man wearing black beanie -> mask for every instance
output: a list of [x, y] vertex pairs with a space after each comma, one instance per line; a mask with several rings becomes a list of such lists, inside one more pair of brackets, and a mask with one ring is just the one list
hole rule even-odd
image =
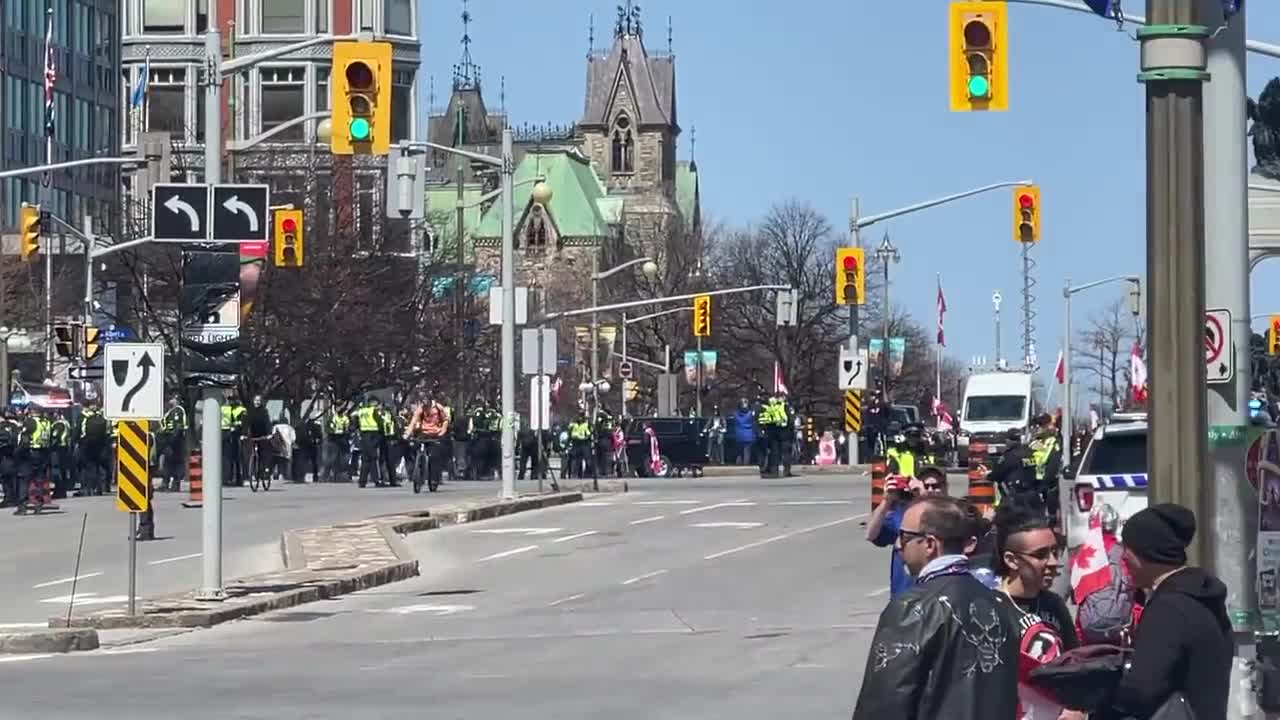
[[1226, 586], [1200, 568], [1187, 566], [1186, 549], [1195, 537], [1197, 519], [1191, 510], [1173, 503], [1153, 505], [1131, 516], [1122, 529], [1124, 559], [1136, 584], [1147, 593], [1147, 600], [1137, 629], [1131, 666], [1119, 684], [1109, 717], [1134, 717], [1140, 720], [1151, 717], [1175, 693], [1183, 694], [1198, 720], [1222, 720], [1226, 717], [1233, 650], [1232, 629], [1225, 610]]

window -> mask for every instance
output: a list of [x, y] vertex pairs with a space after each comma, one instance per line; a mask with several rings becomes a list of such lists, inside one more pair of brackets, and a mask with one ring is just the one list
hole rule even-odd
[[411, 37], [415, 36], [413, 21], [413, 5], [412, 0], [383, 0], [384, 26], [385, 34]]
[[1027, 398], [1019, 395], [997, 395], [995, 396], [975, 396], [967, 398], [964, 417], [964, 422], [993, 422], [1002, 421], [1015, 422], [1023, 419]]
[[1104, 435], [1090, 444], [1079, 474], [1084, 475], [1105, 475], [1147, 473], [1147, 432], [1121, 432]]
[[615, 122], [612, 140], [612, 174], [628, 174], [634, 172], [634, 143], [629, 121], [626, 115], [618, 116]]
[[142, 0], [143, 8], [143, 32], [150, 34], [185, 34], [186, 0]]
[[185, 95], [186, 70], [181, 68], [151, 68], [147, 101], [147, 118], [146, 127], [152, 132], [168, 132], [170, 136], [182, 142], [185, 138], [186, 120], [185, 113], [186, 93]]
[[208, 0], [197, 0], [196, 7], [196, 16], [195, 14], [196, 25], [195, 29], [196, 33], [203, 33], [207, 31], [208, 27], [208, 19], [207, 4]]
[[328, 32], [329, 28], [329, 24], [330, 6], [331, 0], [315, 0], [315, 18], [316, 30], [319, 35]]
[[[293, 68], [264, 68], [260, 71], [261, 87], [260, 93], [261, 101], [261, 131], [265, 132], [282, 124], [305, 114], [305, 69], [300, 67]], [[281, 132], [271, 139], [277, 141], [302, 141], [304, 137], [304, 126], [299, 124]]]
[[413, 132], [412, 109], [414, 76], [412, 71], [394, 71], [392, 75], [392, 91], [391, 95], [392, 103], [391, 140], [395, 141], [411, 139]]
[[531, 210], [525, 225], [524, 240], [523, 244], [529, 251], [540, 251], [545, 249], [548, 237], [548, 219], [542, 207], [534, 204]]
[[327, 67], [316, 67], [317, 87], [317, 93], [315, 103], [316, 111], [322, 111], [331, 109], [331, 95], [330, 80], [331, 68]]
[[261, 20], [260, 31], [264, 34], [300, 34], [305, 32], [305, 12], [306, 0], [270, 0], [261, 3]]
[[358, 30], [373, 30], [373, 4], [375, 0], [354, 0], [358, 6]]

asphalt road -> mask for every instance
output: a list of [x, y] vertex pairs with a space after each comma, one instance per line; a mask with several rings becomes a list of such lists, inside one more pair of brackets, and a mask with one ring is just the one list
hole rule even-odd
[[813, 476], [793, 479], [723, 478], [637, 483], [627, 495], [598, 496], [586, 502], [408, 536], [422, 564], [422, 577], [321, 603], [132, 646], [66, 656], [2, 657], [0, 717], [82, 718], [191, 719], [442, 718], [754, 718], [847, 716], [857, 692], [872, 628], [887, 594], [888, 554], [862, 541], [860, 524], [869, 510], [869, 481], [863, 476]]
[[[0, 589], [0, 629], [46, 625], [49, 617], [66, 611], [76, 571], [76, 554], [82, 522], [85, 528], [84, 550], [75, 587], [77, 608], [118, 601], [127, 597], [129, 517], [115, 508], [114, 496], [60, 500], [61, 512], [16, 517], [0, 510]], [[437, 494], [414, 496], [409, 487], [360, 489], [353, 484], [275, 484], [269, 493], [253, 493], [246, 488], [224, 489], [223, 576], [228, 579], [281, 568], [280, 539], [282, 530], [322, 526], [383, 513], [426, 509], [434, 503], [496, 497], [500, 486], [493, 482], [445, 483]], [[196, 588], [201, 584], [201, 510], [181, 507], [185, 493], [156, 493], [157, 541], [138, 543], [138, 591], [142, 596]], [[533, 490], [533, 484], [522, 484], [520, 490]]]

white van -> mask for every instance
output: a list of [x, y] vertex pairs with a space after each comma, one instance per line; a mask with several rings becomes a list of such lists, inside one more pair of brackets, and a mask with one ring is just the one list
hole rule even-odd
[[959, 466], [967, 466], [969, 444], [974, 441], [987, 442], [993, 454], [1003, 451], [1008, 431], [1015, 428], [1025, 432], [1033, 416], [1032, 374], [1023, 372], [993, 372], [969, 376], [966, 385], [957, 438]]

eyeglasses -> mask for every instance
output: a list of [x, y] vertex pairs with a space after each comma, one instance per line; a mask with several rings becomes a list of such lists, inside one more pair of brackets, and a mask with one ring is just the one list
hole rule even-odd
[[942, 490], [942, 485], [938, 483], [925, 483], [923, 487], [927, 490]]
[[1040, 548], [1033, 551], [1011, 551], [1018, 555], [1029, 557], [1042, 561], [1049, 559], [1050, 557], [1057, 558], [1061, 557], [1061, 550], [1057, 545]]
[[897, 543], [899, 547], [904, 547], [911, 542], [917, 539], [922, 539], [928, 537], [928, 533], [900, 528], [898, 532]]

